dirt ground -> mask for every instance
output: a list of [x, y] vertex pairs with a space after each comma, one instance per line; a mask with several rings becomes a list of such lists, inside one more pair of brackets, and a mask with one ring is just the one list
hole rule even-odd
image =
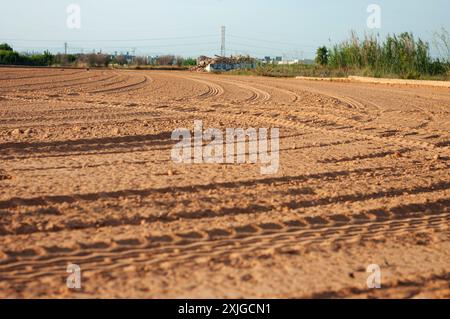
[[[334, 298], [450, 298], [450, 89], [362, 83], [317, 82], [302, 80], [202, 74], [186, 72], [37, 69], [16, 69], [0, 68], [0, 298]], [[261, 175], [260, 166], [252, 164], [174, 164], [171, 158], [172, 131], [177, 128], [193, 128], [195, 120], [203, 120], [205, 128], [280, 128], [280, 169], [276, 175]], [[69, 289], [66, 285], [68, 264], [81, 266], [81, 289]], [[367, 266], [377, 264], [381, 271], [381, 289], [369, 289]]]

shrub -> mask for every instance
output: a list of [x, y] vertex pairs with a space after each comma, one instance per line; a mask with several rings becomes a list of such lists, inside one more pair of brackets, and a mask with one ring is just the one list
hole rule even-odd
[[0, 51], [13, 51], [13, 48], [6, 43], [2, 43], [1, 45], [0, 43]]
[[173, 55], [164, 55], [157, 58], [156, 57], [156, 62], [157, 64], [162, 66], [173, 65], [175, 61], [175, 56]]
[[12, 65], [13, 64], [19, 64], [21, 60], [20, 55], [16, 52], [8, 50], [0, 50], [0, 64]]
[[[0, 64], [20, 65], [39, 66], [51, 66], [54, 62], [54, 55], [47, 51], [43, 54], [23, 55], [11, 50], [0, 50]], [[1, 47], [5, 48], [4, 46]]]
[[175, 59], [174, 63], [179, 67], [181, 67], [182, 66], [184, 62], [184, 58], [180, 56], [177, 56]]
[[49, 66], [53, 64], [54, 62], [54, 55], [47, 51], [45, 51], [44, 54], [34, 54], [28, 57], [26, 63], [26, 64], [34, 66]]
[[79, 65], [86, 65], [90, 67], [101, 67], [108, 66], [111, 61], [111, 59], [109, 55], [107, 55], [99, 53], [91, 53], [91, 54], [84, 55], [86, 54], [80, 55], [78, 57], [76, 63]]
[[328, 64], [328, 50], [324, 45], [323, 47], [319, 47], [317, 50], [315, 62], [318, 64], [323, 66]]
[[183, 61], [182, 65], [186, 67], [192, 66], [196, 66], [197, 64], [197, 60], [192, 58], [187, 58]]
[[144, 57], [135, 57], [133, 63], [134, 65], [138, 66], [147, 65], [148, 63], [147, 64], [147, 59]]
[[58, 65], [65, 66], [74, 64], [77, 59], [77, 56], [73, 54], [57, 54], [54, 58], [54, 63]]
[[113, 61], [114, 63], [122, 66], [127, 64], [128, 62], [125, 56], [123, 55], [119, 55], [115, 56], [115, 57]]

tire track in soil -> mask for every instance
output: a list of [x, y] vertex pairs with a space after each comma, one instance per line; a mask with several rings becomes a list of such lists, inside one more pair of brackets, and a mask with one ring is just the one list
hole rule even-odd
[[203, 85], [207, 86], [207, 91], [201, 94], [196, 97], [198, 99], [207, 99], [215, 97], [218, 97], [223, 95], [225, 91], [223, 87], [214, 83], [214, 82], [209, 81], [190, 76], [170, 75], [173, 77], [190, 81], [192, 81], [203, 84]]
[[[24, 257], [29, 251], [13, 258], [0, 261], [0, 280], [7, 280], [11, 282], [27, 282], [43, 277], [64, 274], [67, 264], [74, 263], [81, 265], [84, 271], [101, 269], [102, 272], [143, 264], [166, 268], [175, 266], [179, 264], [199, 264], [221, 259], [238, 254], [242, 257], [247, 256], [254, 256], [268, 250], [283, 254], [283, 249], [304, 247], [310, 245], [331, 245], [335, 243], [356, 243], [361, 241], [386, 238], [390, 236], [395, 236], [416, 233], [448, 232], [450, 217], [450, 213], [421, 217], [398, 217], [394, 219], [378, 221], [360, 221], [348, 223], [337, 223], [331, 226], [310, 225], [305, 227], [302, 221], [290, 221], [287, 226], [283, 224], [270, 224], [241, 226], [232, 230], [224, 229], [207, 230], [203, 233], [197, 232], [174, 235], [166, 235], [150, 238], [145, 241], [133, 238], [126, 240], [117, 241], [111, 244], [99, 243], [93, 245], [94, 249], [81, 249], [75, 250], [70, 253], [61, 254], [64, 248], [51, 247], [47, 249], [44, 256]], [[52, 250], [57, 253], [48, 254]]]
[[[149, 76], [141, 74], [139, 74], [139, 77], [143, 77], [144, 78], [139, 80], [139, 81], [117, 87], [104, 89], [96, 90], [88, 92], [88, 93], [92, 94], [107, 93], [109, 94], [114, 93], [120, 93], [129, 92], [141, 89], [147, 86], [152, 80]], [[132, 74], [135, 75], [136, 77], [136, 74]]]
[[[306, 130], [328, 134], [363, 139], [378, 141], [384, 143], [391, 143], [403, 146], [429, 150], [436, 148], [436, 145], [432, 143], [418, 141], [392, 136], [383, 136], [366, 133], [353, 130], [349, 132], [346, 127], [343, 128], [335, 123], [323, 123], [326, 125], [318, 126], [317, 123], [311, 124], [309, 120], [295, 119], [292, 116], [286, 119], [269, 117], [262, 114], [257, 116], [255, 115], [250, 115], [240, 112], [237, 114], [232, 114], [220, 112], [216, 109], [214, 115], [208, 114], [210, 110], [205, 108], [206, 112], [202, 112], [189, 110], [189, 113], [193, 116], [200, 118], [207, 116], [213, 116], [218, 120], [218, 116], [236, 121], [237, 122], [247, 119], [253, 125], [261, 123], [263, 125], [268, 124], [277, 125], [294, 129]], [[166, 113], [174, 113], [182, 114], [187, 112], [181, 110], [169, 109], [165, 108], [161, 109]], [[201, 108], [201, 106], [197, 106], [197, 108]]]
[[[348, 194], [335, 197], [327, 197], [294, 201], [290, 200], [278, 202], [276, 206], [272, 205], [261, 206], [252, 204], [247, 207], [237, 207], [224, 203], [216, 203], [220, 210], [210, 211], [204, 209], [197, 211], [190, 210], [177, 213], [161, 218], [161, 216], [152, 214], [148, 215], [136, 214], [124, 216], [111, 214], [106, 217], [94, 215], [95, 221], [85, 222], [79, 221], [74, 225], [64, 221], [64, 215], [58, 207], [51, 204], [78, 203], [88, 203], [100, 199], [106, 200], [108, 197], [116, 207], [120, 207], [115, 201], [119, 198], [138, 196], [142, 199], [161, 194], [177, 192], [173, 187], [169, 190], [161, 189], [137, 190], [130, 190], [113, 193], [87, 194], [65, 195], [30, 199], [22, 198], [15, 198], [10, 201], [0, 201], [1, 209], [21, 207], [42, 206], [37, 210], [33, 210], [42, 222], [48, 221], [43, 206], [49, 206], [50, 215], [60, 216], [52, 219], [52, 224], [56, 223], [58, 226], [45, 230], [26, 226], [21, 217], [34, 212], [28, 208], [29, 213], [25, 214], [5, 211], [2, 212], [5, 221], [14, 222], [23, 225], [15, 230], [10, 230], [6, 227], [0, 237], [16, 234], [21, 235], [29, 235], [37, 233], [58, 233], [69, 230], [94, 229], [99, 229], [107, 227], [137, 226], [143, 223], [150, 224], [157, 222], [166, 223], [174, 222], [181, 219], [188, 221], [193, 221], [208, 218], [216, 218], [230, 216], [247, 216], [251, 211], [253, 215], [279, 211], [286, 207], [292, 212], [309, 208], [327, 207], [331, 205], [343, 203], [351, 204], [385, 198], [399, 198], [406, 193], [411, 195], [438, 194], [450, 189], [450, 183], [442, 181], [430, 185], [407, 188], [392, 189], [388, 191], [378, 191], [374, 193], [360, 194]], [[427, 205], [430, 209], [446, 211], [450, 206], [450, 202], [443, 199]], [[411, 213], [420, 209], [427, 209], [425, 204], [415, 204], [411, 206], [399, 206]], [[280, 182], [272, 187], [274, 192], [292, 184], [292, 180]], [[371, 209], [371, 214], [383, 216], [384, 209]], [[191, 194], [198, 194], [197, 190], [207, 189], [207, 186], [196, 188], [193, 185]], [[312, 195], [311, 190], [300, 188], [300, 193]], [[27, 218], [27, 224], [38, 224], [38, 220]], [[209, 188], [210, 191], [220, 189], [220, 185]], [[255, 181], [253, 185], [261, 185], [265, 183]], [[238, 187], [238, 183], [232, 187]]]
[[72, 93], [84, 93], [91, 87], [98, 88], [99, 84], [102, 88], [104, 88], [112, 86], [126, 82], [128, 79], [127, 77], [118, 73], [114, 72], [114, 75], [105, 79], [88, 83], [72, 88]]
[[[375, 121], [387, 112], [384, 108], [374, 101], [370, 101], [366, 99], [362, 102], [360, 102], [353, 98], [347, 96], [331, 94], [321, 90], [320, 90], [299, 84], [297, 86], [304, 88], [306, 90], [311, 89], [308, 91], [317, 93], [326, 96], [338, 99], [339, 100], [350, 105], [355, 109], [361, 110], [370, 107], [375, 111], [377, 117], [372, 117], [371, 122]], [[416, 128], [424, 129], [435, 119], [436, 115], [432, 112], [422, 107], [415, 105], [415, 109], [426, 116], [425, 121]], [[393, 130], [392, 126], [377, 124], [378, 128], [384, 128], [389, 132]], [[425, 134], [431, 135], [436, 132], [433, 130], [425, 130], [424, 136]], [[390, 92], [387, 90], [383, 90], [377, 87], [376, 90], [380, 90], [386, 92]], [[407, 138], [400, 136], [400, 138], [408, 139]], [[401, 133], [399, 130], [397, 133]]]
[[[260, 123], [263, 118], [267, 124], [267, 122], [278, 124], [281, 124], [286, 127], [308, 129], [318, 132], [344, 135], [349, 137], [362, 138], [384, 142], [393, 143], [404, 146], [421, 148], [422, 149], [435, 149], [436, 145], [429, 142], [412, 140], [401, 136], [384, 136], [371, 134], [360, 131], [358, 131], [352, 126], [352, 131], [343, 130], [341, 126], [336, 123], [326, 123], [322, 126], [318, 126], [317, 123], [312, 125], [308, 123], [309, 121], [299, 120], [297, 123], [289, 119], [275, 119], [261, 115], [255, 116], [244, 114], [240, 112], [239, 116], [221, 113], [217, 108], [214, 111], [224, 117], [230, 118], [231, 117], [249, 118], [250, 116], [249, 122], [256, 120]], [[338, 97], [323, 93], [317, 93], [336, 99], [343, 99], [344, 103], [352, 104], [354, 108], [359, 109], [364, 108], [363, 104], [353, 99]], [[264, 91], [253, 88], [258, 91], [254, 91], [254, 96], [249, 99], [253, 100], [258, 99], [263, 95], [262, 101], [265, 101], [271, 98], [270, 94]], [[211, 108], [203, 108], [207, 112], [201, 113], [189, 109], [189, 113], [199, 116], [205, 116], [205, 113], [211, 112]], [[245, 86], [241, 88], [245, 88], [252, 90], [251, 86]], [[202, 108], [201, 106], [196, 106], [196, 108]], [[225, 83], [229, 81], [221, 81]], [[254, 98], [256, 94], [258, 97]], [[174, 112], [178, 111], [172, 110]]]
[[[342, 125], [346, 125], [351, 126], [356, 129], [365, 129], [361, 125], [360, 121], [335, 115], [330, 113], [328, 114], [322, 114], [315, 112], [314, 116], [325, 121], [333, 121]], [[223, 83], [227, 83], [248, 90], [252, 90], [254, 95], [245, 101], [248, 102], [254, 102], [259, 101], [264, 102], [268, 101], [272, 98], [269, 93], [264, 91], [253, 91], [258, 89], [253, 87], [247, 86], [243, 86], [238, 83], [245, 83], [247, 82], [235, 81], [231, 82], [222, 80], [215, 80]], [[334, 96], [319, 94], [326, 97], [331, 97], [339, 101], [348, 105], [351, 105], [353, 109], [362, 109], [364, 108], [363, 104], [356, 101], [350, 98], [341, 97], [337, 98]], [[300, 95], [290, 90], [283, 89], [278, 87], [272, 87], [267, 85], [263, 85], [259, 83], [254, 83], [254, 85], [274, 89], [278, 91], [282, 92], [287, 95], [293, 96], [291, 103], [297, 103], [300, 99]]]
[[237, 81], [223, 80], [221, 79], [216, 81], [220, 82], [225, 83], [236, 86], [237, 87], [252, 92], [252, 93], [251, 97], [245, 100], [244, 102], [251, 103], [261, 103], [268, 102], [272, 98], [271, 94], [263, 90], [257, 88], [253, 86], [248, 85], [242, 82]]

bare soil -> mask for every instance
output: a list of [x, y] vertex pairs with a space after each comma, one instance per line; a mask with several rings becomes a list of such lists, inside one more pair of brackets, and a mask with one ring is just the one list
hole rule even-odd
[[[314, 82], [297, 79], [278, 79], [198, 74], [189, 72], [33, 69], [1, 68], [0, 73], [0, 298], [113, 298], [442, 298], [450, 298], [450, 92], [448, 88], [360, 83]], [[193, 128], [194, 120], [204, 120], [205, 128], [280, 127], [280, 169], [277, 175], [263, 176], [258, 165], [176, 165], [171, 161], [172, 131], [177, 128]], [[74, 291], [66, 287], [66, 266], [71, 263], [80, 265], [82, 272], [82, 288]], [[370, 289], [367, 285], [367, 265], [378, 264], [382, 272], [382, 289]]]

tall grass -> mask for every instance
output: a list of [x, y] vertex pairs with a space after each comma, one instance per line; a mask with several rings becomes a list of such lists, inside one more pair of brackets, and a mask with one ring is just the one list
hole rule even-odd
[[362, 39], [358, 38], [355, 33], [352, 33], [350, 39], [334, 46], [333, 48], [329, 50], [328, 66], [332, 68], [345, 70], [352, 69], [364, 70], [369, 75], [380, 77], [380, 76], [393, 75], [403, 78], [418, 78], [430, 76], [440, 76], [445, 75], [448, 71], [448, 65], [438, 59], [433, 59], [430, 54], [429, 44], [419, 39], [415, 39], [412, 33], [403, 33], [399, 35], [389, 35], [382, 43], [374, 35], [367, 35]]
[[435, 45], [439, 50], [441, 58], [432, 58], [429, 44], [421, 39], [415, 39], [412, 33], [402, 33], [398, 35], [389, 35], [381, 41], [375, 35], [367, 35], [361, 40], [353, 31], [349, 39], [330, 48], [324, 47], [318, 48], [315, 64], [311, 65], [301, 64], [284, 65], [262, 64], [253, 70], [235, 70], [230, 73], [241, 75], [255, 75], [279, 77], [305, 76], [310, 77], [346, 77], [350, 75], [395, 78], [417, 79], [450, 80], [450, 34], [444, 29], [440, 32], [435, 34]]
[[434, 32], [434, 45], [437, 50], [444, 61], [445, 60], [449, 65], [450, 63], [450, 32], [448, 31], [443, 27], [439, 30]]

